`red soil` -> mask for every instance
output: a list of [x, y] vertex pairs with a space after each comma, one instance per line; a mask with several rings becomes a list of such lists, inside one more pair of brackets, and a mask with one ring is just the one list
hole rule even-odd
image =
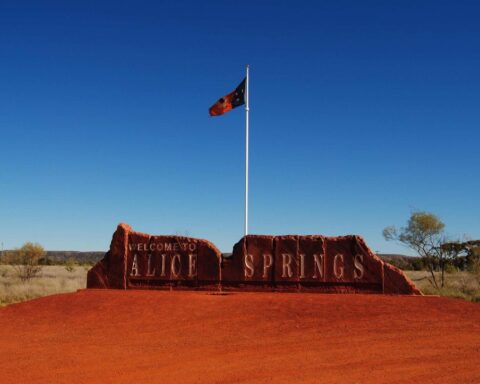
[[256, 293], [237, 293], [226, 295], [214, 295], [203, 292], [187, 292], [87, 290], [75, 293], [48, 297], [0, 309], [0, 383], [27, 383], [299, 383], [480, 383], [480, 305], [445, 298], [368, 295], [343, 295]]

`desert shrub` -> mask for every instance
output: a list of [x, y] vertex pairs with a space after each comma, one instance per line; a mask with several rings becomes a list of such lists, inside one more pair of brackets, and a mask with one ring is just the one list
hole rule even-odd
[[424, 268], [424, 266], [423, 261], [419, 258], [414, 258], [411, 263], [412, 269], [412, 270], [417, 271], [423, 270]]
[[0, 266], [0, 277], [3, 278], [7, 277], [8, 273], [8, 269], [6, 267], [2, 266]]
[[42, 265], [39, 264], [40, 260], [44, 258], [45, 252], [42, 246], [36, 243], [27, 242], [20, 248], [8, 252], [7, 257], [8, 263], [12, 265], [18, 278], [24, 282], [31, 279], [39, 274], [42, 269]]
[[451, 273], [449, 274], [457, 272], [459, 270], [452, 264], [446, 264], [445, 267], [445, 272], [447, 273]]
[[77, 264], [74, 259], [69, 258], [65, 263], [65, 270], [69, 272], [73, 272], [74, 271]]

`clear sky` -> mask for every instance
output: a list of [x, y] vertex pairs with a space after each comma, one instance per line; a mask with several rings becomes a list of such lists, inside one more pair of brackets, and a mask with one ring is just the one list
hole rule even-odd
[[221, 117], [209, 118], [207, 109], [221, 96], [233, 90], [244, 76], [245, 64], [251, 65], [250, 92], [250, 231], [259, 234], [361, 234], [375, 251], [405, 253], [406, 249], [383, 241], [381, 230], [390, 224], [404, 225], [413, 209], [438, 213], [451, 235], [480, 238], [480, 3], [476, 1], [120, 1], [4, 1], [0, 3], [0, 240], [6, 250], [34, 240], [50, 250], [107, 250], [117, 223], [126, 222], [137, 230], [154, 234], [186, 234], [211, 240], [223, 251], [229, 251], [243, 233], [244, 155], [244, 111], [241, 107]]

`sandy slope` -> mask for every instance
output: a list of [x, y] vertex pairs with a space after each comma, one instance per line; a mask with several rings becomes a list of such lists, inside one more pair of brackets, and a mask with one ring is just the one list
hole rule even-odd
[[199, 292], [117, 291], [85, 290], [76, 293], [52, 296], [0, 309], [0, 383], [9, 383], [322, 383], [480, 383], [480, 305], [449, 299], [430, 297], [402, 297], [371, 295], [323, 295], [319, 294], [239, 293], [222, 296]]

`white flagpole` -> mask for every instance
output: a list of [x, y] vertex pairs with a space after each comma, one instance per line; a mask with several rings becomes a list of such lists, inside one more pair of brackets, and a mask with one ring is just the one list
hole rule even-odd
[[249, 65], [246, 65], [246, 72], [245, 95], [245, 102], [246, 124], [246, 145], [245, 168], [245, 217], [244, 230], [245, 236], [248, 235], [248, 198], [249, 164]]

